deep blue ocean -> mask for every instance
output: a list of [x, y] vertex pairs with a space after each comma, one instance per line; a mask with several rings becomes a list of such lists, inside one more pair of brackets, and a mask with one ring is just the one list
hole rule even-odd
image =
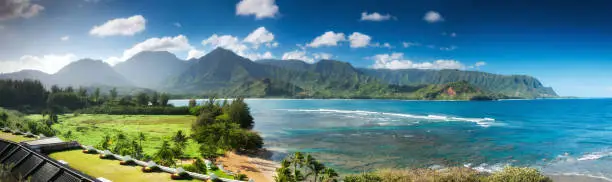
[[[267, 148], [275, 153], [274, 160], [280, 160], [285, 154], [295, 151], [309, 152], [329, 165], [345, 172], [359, 172], [381, 168], [423, 167], [440, 168], [451, 166], [466, 166], [483, 171], [492, 171], [499, 170], [507, 165], [536, 167], [548, 174], [566, 174], [585, 175], [612, 178], [612, 99], [564, 99], [532, 100], [510, 100], [479, 102], [459, 101], [411, 101], [389, 100], [299, 100], [247, 99], [255, 120], [255, 130], [262, 134]], [[172, 100], [173, 105], [186, 105], [188, 100]]]

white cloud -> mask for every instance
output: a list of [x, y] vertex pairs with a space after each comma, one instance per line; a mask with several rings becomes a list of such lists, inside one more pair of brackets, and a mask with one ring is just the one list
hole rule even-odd
[[455, 46], [452, 46], [448, 47], [440, 47], [439, 49], [443, 51], [451, 51], [457, 49], [457, 47]]
[[167, 51], [175, 53], [182, 51], [192, 50], [193, 48], [189, 43], [187, 37], [183, 35], [178, 35], [174, 37], [151, 38], [139, 43], [128, 49], [124, 51], [122, 57], [110, 57], [103, 60], [112, 66], [118, 63], [126, 60], [139, 53], [143, 51]]
[[180, 23], [176, 22], [173, 24], [175, 27], [181, 28], [182, 26]]
[[30, 0], [1, 0], [0, 3], [0, 21], [12, 19], [17, 18], [30, 18], [35, 16], [45, 9], [44, 7], [38, 4], [34, 4], [30, 3]]
[[306, 46], [317, 48], [315, 47], [328, 46], [337, 46], [339, 42], [344, 41], [346, 41], [346, 38], [344, 33], [334, 33], [333, 31], [329, 31], [327, 32], [326, 32], [322, 35], [317, 37], [310, 43]]
[[389, 14], [383, 15], [377, 12], [372, 12], [374, 13], [369, 14], [366, 12], [362, 12], [361, 15], [361, 19], [359, 20], [366, 21], [383, 21], [391, 19], [391, 18], [394, 17]]
[[230, 35], [224, 35], [220, 36], [216, 34], [211, 35], [208, 39], [202, 41], [203, 46], [210, 46], [214, 48], [219, 47], [220, 47], [231, 50], [240, 55], [243, 55], [244, 52], [248, 50], [248, 47], [240, 41], [237, 37]]
[[271, 52], [268, 51], [262, 54], [256, 53], [249, 53], [242, 55], [241, 56], [245, 57], [253, 61], [263, 59], [272, 59], [276, 57], [274, 56], [273, 56]]
[[294, 59], [295, 60], [300, 60], [309, 63], [314, 63], [314, 59], [311, 57], [307, 56], [305, 51], [294, 50], [294, 51], [287, 52], [283, 54], [282, 59], [285, 60], [290, 60]]
[[110, 20], [105, 23], [101, 25], [95, 26], [90, 30], [89, 34], [102, 37], [119, 35], [124, 36], [131, 36], [136, 34], [145, 30], [146, 22], [144, 17], [140, 15], [136, 15], [128, 18], [121, 18]]
[[355, 32], [349, 36], [350, 46], [352, 48], [356, 48], [365, 47], [369, 45], [371, 40], [371, 37], [367, 35], [357, 32]]
[[246, 16], [251, 15], [255, 15], [256, 19], [271, 18], [275, 17], [278, 13], [279, 11], [279, 7], [275, 4], [275, 0], [241, 0], [236, 6], [236, 14], [238, 15], [242, 15]]
[[388, 48], [390, 49], [395, 47], [390, 44], [391, 43], [386, 42], [382, 44], [378, 42], [376, 43], [371, 45], [371, 46], [376, 47], [383, 47]]
[[458, 35], [454, 32], [453, 32], [449, 35], [452, 37], [456, 37]]
[[465, 69], [464, 65], [458, 61], [454, 60], [438, 60], [431, 62], [415, 62], [411, 60], [404, 59], [404, 53], [393, 53], [391, 54], [379, 54], [370, 58], [376, 62], [372, 66], [372, 68], [377, 69]]
[[486, 62], [482, 61], [478, 61], [480, 62], [477, 62], [473, 65], [468, 66], [467, 68], [472, 69], [479, 69], [481, 67], [486, 65]]
[[326, 59], [330, 59], [334, 56], [332, 54], [328, 53], [313, 53], [314, 59], [317, 60]]
[[67, 41], [71, 38], [68, 36], [64, 36], [59, 39], [62, 41]]
[[274, 42], [274, 38], [275, 38], [274, 34], [270, 32], [264, 27], [259, 27], [251, 33], [245, 38], [244, 38], [243, 42], [246, 42], [252, 44], [255, 49], [259, 48], [259, 46], [263, 44], [267, 46], [268, 47], [274, 47], [278, 46], [278, 42]]
[[188, 54], [187, 59], [191, 59], [193, 58], [197, 59], [205, 55], [206, 54], [202, 51], [196, 49], [192, 49], [190, 50], [189, 50]]
[[424, 15], [423, 20], [424, 20], [430, 23], [434, 23], [444, 21], [444, 19], [438, 12], [434, 11], [429, 11]]
[[420, 46], [420, 44], [415, 42], [402, 42], [403, 47], [406, 48], [416, 46]]
[[0, 61], [1, 65], [0, 68], [0, 73], [5, 73], [14, 72], [26, 69], [39, 70], [51, 74], [55, 73], [63, 67], [77, 60], [77, 57], [73, 54], [49, 54], [51, 55], [37, 56], [28, 55], [22, 56], [19, 60], [7, 61]]

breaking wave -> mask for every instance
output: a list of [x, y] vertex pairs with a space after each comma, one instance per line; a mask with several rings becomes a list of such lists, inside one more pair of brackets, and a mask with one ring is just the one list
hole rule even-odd
[[[295, 112], [305, 112], [328, 113], [334, 113], [355, 115], [366, 116], [388, 116], [404, 118], [417, 119], [436, 121], [458, 121], [471, 122], [475, 123], [480, 126], [484, 127], [488, 127], [496, 123], [494, 118], [471, 118], [455, 117], [439, 115], [418, 115], [399, 113], [380, 112], [357, 110], [344, 110], [322, 109], [276, 109], [279, 110]], [[383, 125], [388, 125], [388, 122], [384, 122]], [[349, 117], [354, 117], [352, 116], [346, 116]]]

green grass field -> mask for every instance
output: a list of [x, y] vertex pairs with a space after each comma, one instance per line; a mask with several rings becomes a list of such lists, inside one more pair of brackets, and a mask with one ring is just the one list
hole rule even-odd
[[22, 135], [15, 135], [11, 133], [0, 132], [0, 138], [11, 141], [15, 142], [19, 142], [31, 140], [36, 140], [36, 138], [28, 138]]
[[70, 150], [61, 152], [53, 153], [49, 155], [52, 159], [67, 161], [69, 166], [91, 176], [96, 178], [101, 177], [115, 182], [150, 181], [175, 181], [170, 178], [170, 174], [162, 172], [150, 173], [143, 173], [140, 166], [126, 166], [120, 165], [118, 160], [99, 159], [98, 155], [94, 154], [85, 154], [80, 151], [82, 150]]
[[[163, 140], [170, 141], [172, 136], [180, 129], [189, 136], [192, 123], [197, 117], [187, 115], [183, 116], [171, 115], [98, 115], [82, 114], [77, 116], [70, 114], [59, 116], [60, 124], [53, 124], [53, 128], [60, 132], [58, 136], [65, 140], [75, 140], [84, 145], [95, 145], [101, 142], [104, 136], [108, 134], [112, 137], [121, 132], [133, 139], [137, 139], [138, 133], [143, 132], [147, 139], [142, 143], [145, 154], [152, 155], [159, 149]], [[186, 157], [199, 157], [198, 144], [190, 140], [184, 152]], [[42, 115], [30, 115], [26, 118], [37, 120], [42, 119]], [[63, 135], [69, 131], [73, 134], [68, 139]]]

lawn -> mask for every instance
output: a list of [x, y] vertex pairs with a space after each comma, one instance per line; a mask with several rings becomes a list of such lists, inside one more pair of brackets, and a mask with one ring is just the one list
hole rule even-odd
[[[159, 149], [163, 140], [171, 141], [171, 137], [180, 129], [189, 136], [191, 129], [191, 124], [196, 118], [195, 116], [185, 115], [181, 116], [173, 115], [109, 115], [99, 114], [101, 115], [82, 114], [77, 116], [70, 114], [59, 116], [60, 124], [54, 124], [52, 127], [59, 132], [58, 136], [65, 140], [75, 140], [84, 145], [95, 145], [100, 143], [105, 135], [115, 136], [119, 133], [123, 133], [132, 139], [137, 139], [139, 132], [144, 133], [146, 140], [142, 142], [143, 147], [145, 154], [152, 155]], [[188, 144], [184, 152], [186, 157], [199, 157], [198, 146], [194, 141], [189, 140]], [[40, 115], [30, 115], [26, 118], [37, 120], [43, 117]], [[64, 135], [71, 130], [71, 136]]]
[[114, 182], [119, 182], [126, 181], [124, 182], [149, 181], [175, 181], [170, 178], [170, 174], [165, 172], [147, 173], [142, 172], [140, 166], [126, 166], [120, 165], [118, 160], [101, 159], [95, 154], [85, 154], [80, 151], [82, 150], [70, 150], [61, 152], [53, 153], [48, 156], [54, 159], [66, 161], [69, 166], [95, 178], [102, 177], [110, 180]]
[[15, 142], [19, 142], [31, 140], [37, 140], [34, 138], [28, 138], [22, 135], [15, 135], [11, 133], [0, 132], [0, 138], [11, 141]]

